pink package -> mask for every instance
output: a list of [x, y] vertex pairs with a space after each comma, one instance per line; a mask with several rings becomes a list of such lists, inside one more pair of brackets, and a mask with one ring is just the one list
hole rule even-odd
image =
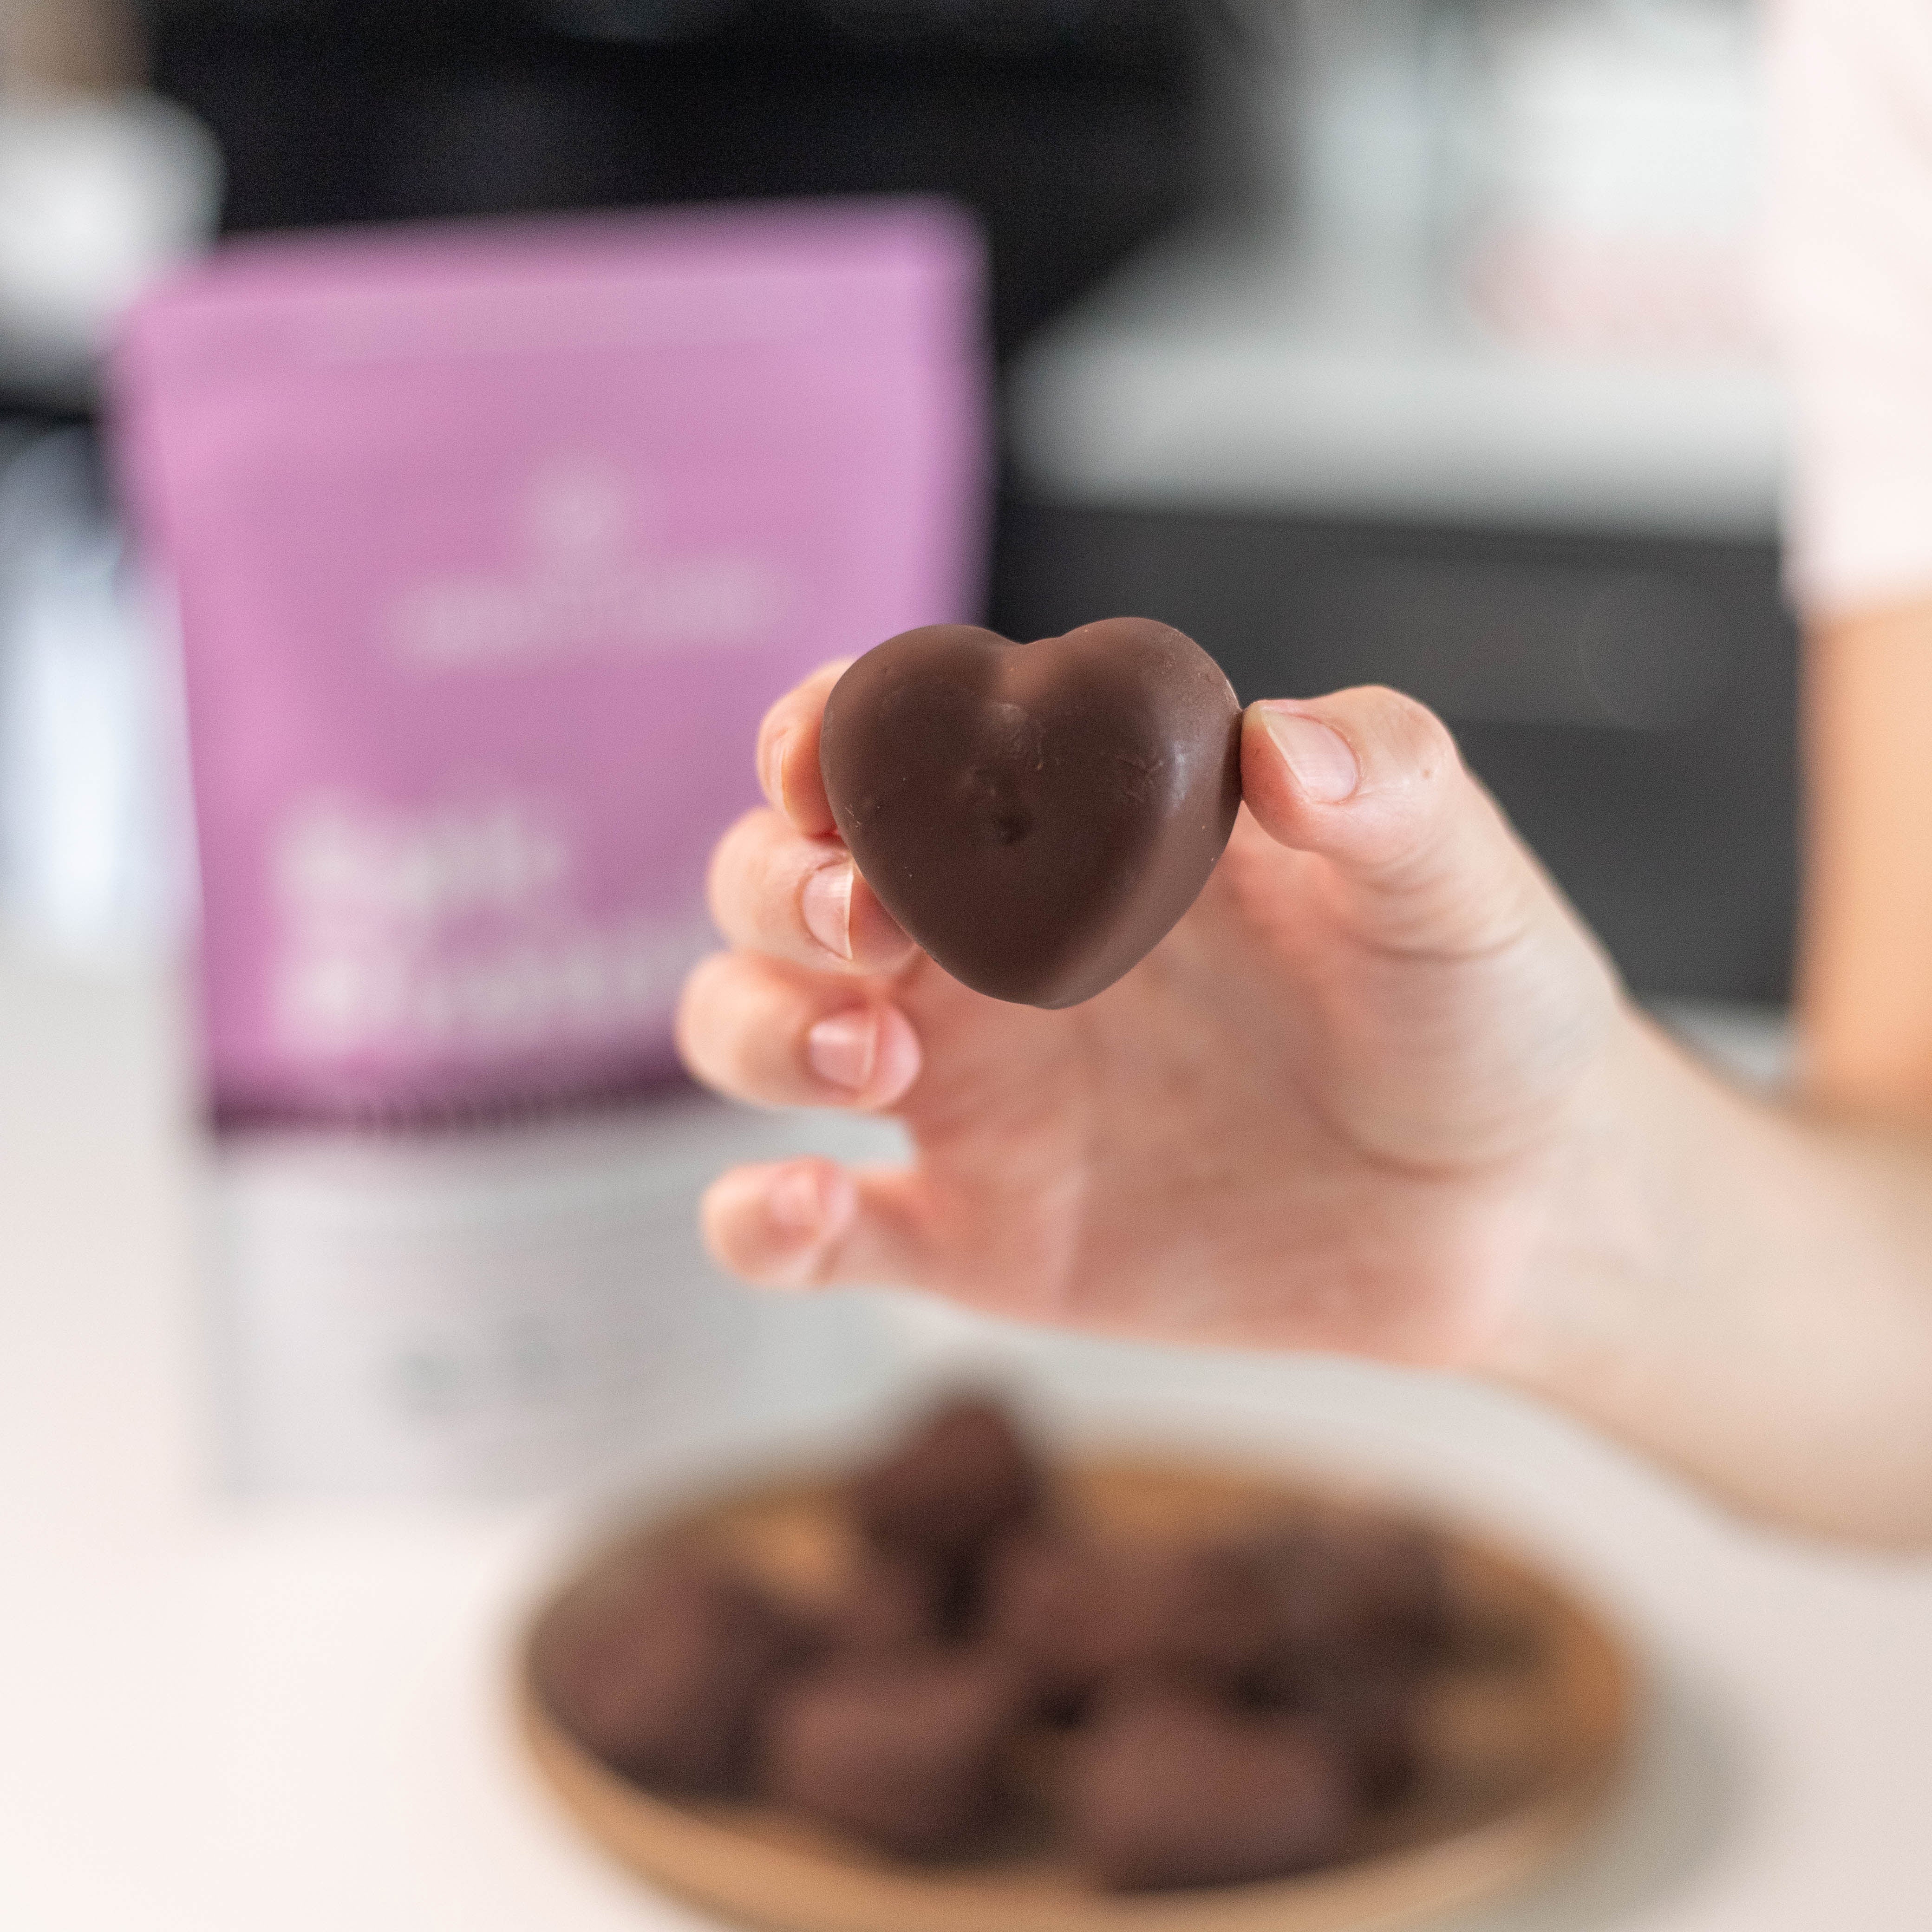
[[962, 217], [928, 202], [856, 202], [400, 231], [240, 245], [143, 303], [125, 333], [114, 372], [122, 470], [137, 521], [179, 610], [201, 872], [202, 1017], [212, 1098], [218, 1117], [415, 1117], [627, 1087], [670, 1070], [670, 1020], [683, 971], [712, 944], [701, 890], [708, 848], [755, 794], [750, 754], [762, 710], [805, 671], [912, 626], [972, 614], [986, 489], [979, 244]]

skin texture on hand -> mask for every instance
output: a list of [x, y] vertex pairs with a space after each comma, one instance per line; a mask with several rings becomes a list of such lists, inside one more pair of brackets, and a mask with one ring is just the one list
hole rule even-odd
[[1932, 760], [1926, 736], [1932, 711], [1932, 598], [1840, 616], [1812, 626], [1807, 638], [1804, 716], [1807, 784], [1805, 903], [1798, 980], [1807, 1088], [1821, 1106], [1858, 1114], [1932, 1120]]
[[1883, 1543], [1932, 1543], [1932, 1145], [1750, 1102], [1691, 1063], [1628, 1005], [1601, 954], [1422, 706], [1377, 688], [1251, 706], [1243, 722], [1243, 808], [1227, 853], [1195, 906], [1139, 966], [1094, 1000], [1058, 1012], [1001, 1004], [968, 992], [920, 956], [878, 904], [836, 838], [818, 771], [818, 724], [836, 664], [779, 701], [760, 730], [758, 769], [768, 800], [721, 842], [710, 879], [714, 914], [730, 946], [692, 974], [680, 1013], [680, 1046], [694, 1075], [754, 1103], [854, 1107], [896, 1115], [914, 1142], [909, 1168], [851, 1172], [813, 1159], [736, 1169], [712, 1185], [702, 1208], [708, 1244], [728, 1268], [772, 1286], [897, 1284], [1013, 1318], [1144, 1337], [1342, 1352], [1487, 1374], [1553, 1401], [1685, 1472], [1737, 1506], [1782, 1523]]
[[1355, 1352], [1422, 1364], [1479, 1364], [1497, 1343], [1549, 1209], [1552, 1146], [1616, 1022], [1618, 1000], [1603, 958], [1463, 766], [1445, 729], [1412, 700], [1377, 688], [1250, 710], [1244, 724], [1244, 809], [1226, 856], [1195, 906], [1142, 964], [1100, 997], [1064, 1012], [1042, 1012], [973, 994], [914, 951], [856, 874], [835, 834], [818, 769], [818, 725], [836, 665], [776, 706], [760, 735], [759, 770], [772, 807], [742, 820], [721, 845], [711, 880], [714, 915], [736, 950], [700, 966], [686, 992], [680, 1040], [693, 1072], [723, 1091], [758, 1102], [866, 1106], [899, 1117], [917, 1153], [909, 1171], [848, 1174], [822, 1161], [736, 1172], [712, 1189], [704, 1210], [708, 1240], [728, 1267], [771, 1283], [900, 1282], [1021, 1319], [1144, 1336]]

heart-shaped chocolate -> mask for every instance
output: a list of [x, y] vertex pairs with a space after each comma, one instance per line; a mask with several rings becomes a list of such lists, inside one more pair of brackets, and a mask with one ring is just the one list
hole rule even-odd
[[1145, 956], [1193, 902], [1226, 844], [1240, 802], [1239, 704], [1224, 673], [1191, 638], [1150, 620], [1118, 617], [1024, 645], [965, 625], [928, 626], [894, 637], [855, 662], [834, 687], [824, 712], [820, 765], [833, 814], [861, 874], [901, 926], [954, 978], [991, 997], [1053, 1009], [1097, 994]]

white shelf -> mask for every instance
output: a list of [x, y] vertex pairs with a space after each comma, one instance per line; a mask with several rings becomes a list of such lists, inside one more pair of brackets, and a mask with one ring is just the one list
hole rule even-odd
[[1023, 478], [1052, 500], [1112, 506], [1486, 522], [1516, 525], [1768, 537], [1775, 530], [1784, 440], [1780, 396], [1771, 371], [1747, 366], [1621, 364], [1528, 353], [1496, 341], [1411, 294], [1319, 286], [1291, 260], [1222, 244], [1191, 243], [1142, 260], [1038, 341], [1015, 372], [1009, 425]]

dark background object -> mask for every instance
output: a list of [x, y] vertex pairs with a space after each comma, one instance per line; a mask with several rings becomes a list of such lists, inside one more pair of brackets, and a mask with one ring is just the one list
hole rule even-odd
[[1510, 531], [1076, 507], [1013, 496], [1002, 512], [993, 625], [1010, 636], [1044, 636], [1116, 611], [1156, 616], [1190, 632], [1219, 657], [1244, 701], [1372, 681], [1396, 684], [1436, 707], [1454, 728], [1466, 754], [1641, 992], [1775, 1000], [1787, 993], [1795, 892], [1796, 640], [1770, 544]]
[[[1232, 81], [1242, 44], [1222, 0], [148, 0], [154, 82], [201, 115], [226, 150], [228, 231], [750, 197], [905, 191], [950, 194], [978, 211], [991, 242], [994, 340], [1003, 360], [1136, 250], [1180, 224], [1235, 208], [1256, 173]], [[1408, 688], [1443, 710], [1471, 758], [1642, 992], [1777, 999], [1787, 990], [1794, 892], [1795, 644], [1770, 544], [1076, 506], [1008, 488], [992, 565], [992, 622], [1010, 636], [1037, 637], [1107, 614], [1150, 614], [1180, 625], [1222, 660], [1244, 698], [1378, 679]]]
[[226, 151], [230, 173], [224, 225], [231, 232], [358, 222], [802, 195], [912, 192], [951, 195], [978, 211], [991, 242], [994, 343], [1003, 356], [1144, 242], [1223, 191], [1229, 157], [1212, 104], [1224, 21], [1217, 0], [152, 0], [148, 12], [154, 84], [200, 115]]

